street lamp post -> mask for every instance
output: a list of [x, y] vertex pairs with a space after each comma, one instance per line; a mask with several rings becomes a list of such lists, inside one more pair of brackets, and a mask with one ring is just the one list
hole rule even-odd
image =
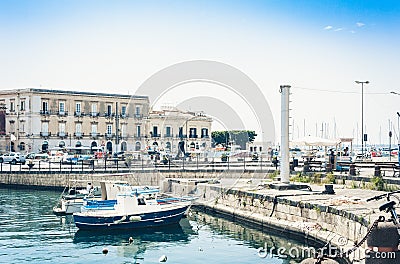
[[398, 158], [398, 164], [400, 167], [400, 112], [397, 112], [398, 119], [397, 117], [398, 128], [397, 132], [398, 136], [398, 152], [397, 150]]
[[364, 123], [363, 116], [363, 88], [364, 84], [368, 84], [370, 82], [368, 81], [354, 81], [358, 84], [361, 84], [361, 131], [362, 147], [361, 152], [363, 159], [364, 157], [364, 126], [363, 121]]

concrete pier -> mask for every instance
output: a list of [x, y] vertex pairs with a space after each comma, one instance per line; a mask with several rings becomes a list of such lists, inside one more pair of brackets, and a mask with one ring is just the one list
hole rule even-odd
[[[163, 191], [179, 195], [194, 195], [199, 197], [196, 207], [200, 209], [217, 213], [231, 217], [236, 221], [240, 221], [266, 229], [275, 229], [288, 234], [325, 242], [329, 242], [344, 251], [352, 247], [355, 241], [360, 241], [366, 233], [369, 225], [380, 215], [390, 216], [378, 211], [379, 206], [385, 202], [384, 200], [378, 201], [366, 202], [366, 199], [386, 192], [381, 192], [357, 188], [372, 178], [368, 176], [354, 176], [335, 174], [336, 180], [341, 183], [353, 183], [349, 185], [333, 184], [335, 195], [324, 194], [325, 186], [310, 184], [312, 191], [302, 190], [282, 190], [270, 189], [267, 183], [271, 182], [265, 173], [240, 173], [226, 172], [220, 173], [192, 172], [165, 172], [154, 171], [142, 173], [84, 174], [75, 173], [5, 174], [0, 174], [0, 186], [24, 186], [38, 188], [49, 188], [60, 189], [65, 187], [69, 180], [79, 180], [95, 182], [106, 180], [125, 181], [133, 185], [159, 185]], [[363, 263], [365, 244], [363, 248], [352, 253], [348, 258]], [[384, 178], [388, 183], [399, 186], [400, 178]], [[82, 188], [86, 184], [82, 182]]]

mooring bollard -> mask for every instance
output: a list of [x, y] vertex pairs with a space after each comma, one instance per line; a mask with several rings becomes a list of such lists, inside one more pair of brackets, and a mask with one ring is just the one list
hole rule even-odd
[[356, 176], [356, 168], [355, 164], [351, 164], [349, 168], [349, 175], [352, 176]]
[[375, 166], [374, 172], [374, 176], [381, 176], [381, 167], [379, 166]]
[[391, 264], [400, 263], [400, 253], [398, 250], [400, 236], [394, 223], [390, 221], [391, 222], [379, 222], [376, 228], [372, 229], [370, 234], [367, 239], [367, 244], [368, 248], [366, 251], [366, 264]]

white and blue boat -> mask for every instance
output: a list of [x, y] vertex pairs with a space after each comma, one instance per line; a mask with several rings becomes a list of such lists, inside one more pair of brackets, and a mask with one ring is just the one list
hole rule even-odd
[[88, 182], [86, 188], [80, 186], [87, 181], [71, 180], [62, 194], [60, 199], [55, 207], [53, 207], [53, 213], [57, 215], [66, 215], [81, 212], [82, 206], [89, 204], [96, 205], [96, 209], [103, 206], [107, 208], [116, 204], [116, 197], [118, 193], [133, 190], [141, 190], [146, 191], [150, 189], [157, 189], [160, 187], [132, 186], [123, 181], [101, 181], [99, 186], [93, 186], [91, 182]]
[[138, 188], [134, 190], [117, 194], [116, 203], [91, 201], [86, 203], [82, 208], [81, 212], [73, 214], [75, 225], [82, 230], [99, 230], [122, 229], [130, 229], [151, 227], [164, 225], [178, 223], [190, 207], [193, 199], [183, 197], [179, 198], [175, 197], [158, 198], [159, 190], [150, 188], [146, 189]]

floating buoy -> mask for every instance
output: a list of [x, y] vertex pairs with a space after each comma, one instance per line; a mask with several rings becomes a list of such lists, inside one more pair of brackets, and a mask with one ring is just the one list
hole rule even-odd
[[167, 260], [167, 256], [166, 255], [163, 255], [159, 258], [159, 262], [166, 262]]
[[133, 242], [134, 241], [132, 237], [129, 237], [129, 244], [132, 244]]
[[200, 246], [198, 249], [199, 251], [203, 251], [203, 250]]
[[108, 252], [108, 248], [103, 248], [102, 253], [106, 255]]

